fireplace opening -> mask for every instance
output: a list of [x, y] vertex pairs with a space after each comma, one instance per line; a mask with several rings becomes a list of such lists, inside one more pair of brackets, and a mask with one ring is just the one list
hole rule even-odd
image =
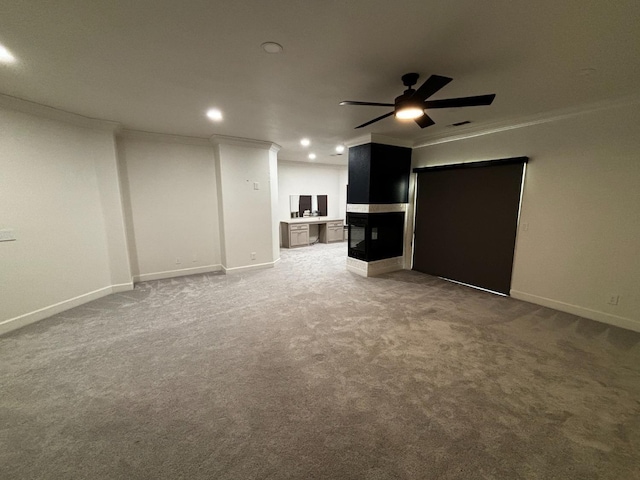
[[353, 258], [369, 262], [403, 255], [404, 212], [393, 212], [391, 213], [375, 213], [371, 214], [361, 213], [347, 213], [347, 220], [349, 232], [349, 242], [348, 255]]

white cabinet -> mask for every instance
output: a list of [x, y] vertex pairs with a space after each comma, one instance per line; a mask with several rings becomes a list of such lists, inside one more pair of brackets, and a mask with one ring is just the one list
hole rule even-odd
[[321, 230], [320, 235], [320, 241], [324, 243], [328, 243], [340, 241], [344, 241], [344, 227], [342, 221], [334, 221], [330, 222], [327, 222], [323, 229]]
[[286, 248], [290, 248], [309, 245], [309, 224], [292, 224], [284, 222], [281, 222], [281, 236], [282, 246]]
[[339, 242], [344, 240], [344, 229], [343, 220], [331, 220], [326, 217], [311, 217], [307, 218], [294, 219], [290, 222], [282, 221], [280, 224], [281, 243], [283, 248], [290, 248], [310, 245], [310, 225], [317, 225], [319, 237], [318, 241], [324, 243]]
[[290, 247], [305, 246], [309, 246], [309, 225], [290, 225], [290, 238], [289, 245]]

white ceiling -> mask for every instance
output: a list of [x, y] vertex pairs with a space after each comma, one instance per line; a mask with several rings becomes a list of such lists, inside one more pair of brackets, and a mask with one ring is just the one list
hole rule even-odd
[[[318, 154], [317, 162], [346, 163], [346, 156], [331, 156], [335, 145], [369, 132], [419, 142], [455, 129], [447, 125], [467, 119], [479, 125], [634, 95], [640, 90], [640, 2], [636, 0], [485, 0], [245, 0], [225, 1], [203, 0], [57, 0], [53, 2], [0, 0], [0, 42], [19, 59], [15, 65], [0, 65], [0, 93], [94, 118], [120, 122], [125, 128], [198, 137], [225, 135], [272, 141], [283, 147], [278, 158], [303, 162], [309, 150]], [[436, 110], [429, 113], [437, 124], [423, 130], [412, 122], [404, 123], [391, 117], [358, 131], [352, 128], [390, 110], [384, 107], [338, 106], [341, 99], [389, 103], [404, 90], [399, 77], [406, 72], [421, 73], [418, 85], [433, 73], [455, 79], [432, 99], [497, 93], [493, 106]], [[270, 40], [284, 45], [283, 54], [266, 54], [259, 45]], [[226, 119], [214, 124], [204, 116], [209, 107], [220, 107]], [[306, 136], [314, 142], [308, 150], [300, 146], [299, 139]], [[589, 67], [596, 70], [589, 76], [578, 74]]]

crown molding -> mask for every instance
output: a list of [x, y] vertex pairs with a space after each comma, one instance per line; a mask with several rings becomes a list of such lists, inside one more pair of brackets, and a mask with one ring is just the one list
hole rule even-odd
[[410, 140], [405, 140], [374, 133], [370, 133], [357, 137], [345, 142], [344, 145], [349, 148], [365, 144], [372, 143], [384, 144], [394, 146], [413, 148], [414, 142]]
[[514, 118], [456, 130], [455, 134], [446, 132], [418, 140], [413, 144], [413, 148], [419, 148], [497, 133], [537, 125], [559, 121], [599, 111], [627, 106], [640, 103], [640, 93], [621, 97], [569, 108], [560, 109], [532, 115]]
[[261, 149], [265, 149], [274, 152], [278, 152], [281, 148], [281, 146], [269, 141], [260, 140], [238, 137], [222, 135], [212, 135], [209, 139], [210, 143], [217, 145], [230, 145]]
[[278, 164], [288, 164], [293, 166], [316, 167], [336, 169], [344, 169], [348, 166], [346, 164], [330, 163], [326, 163], [314, 161], [314, 162], [309, 161], [291, 160], [278, 158]]
[[349, 148], [369, 143], [372, 143], [372, 135], [370, 134], [366, 134], [354, 138], [344, 142], [344, 145], [348, 148]]
[[173, 143], [211, 147], [211, 144], [207, 138], [199, 137], [194, 137], [178, 135], [143, 131], [131, 129], [122, 129], [116, 133], [119, 138], [128, 138], [149, 141], [167, 143]]
[[62, 122], [82, 127], [115, 133], [121, 128], [120, 123], [112, 121], [99, 119], [85, 116], [63, 110], [20, 98], [4, 94], [0, 94], [0, 107], [10, 110], [16, 111], [48, 119]]
[[414, 143], [413, 140], [407, 140], [390, 137], [378, 134], [372, 133], [371, 136], [371, 142], [374, 143], [389, 145], [394, 146], [412, 148]]

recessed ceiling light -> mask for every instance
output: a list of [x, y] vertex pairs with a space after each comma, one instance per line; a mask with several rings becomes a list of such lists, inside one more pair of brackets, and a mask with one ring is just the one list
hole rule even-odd
[[221, 121], [223, 117], [222, 118], [222, 113], [220, 110], [216, 109], [209, 109], [206, 114], [209, 119], [216, 121]]
[[264, 51], [271, 54], [276, 54], [280, 53], [284, 50], [283, 49], [282, 45], [279, 44], [274, 42], [266, 42], [261, 45], [261, 46]]
[[310, 145], [310, 140], [307, 138], [302, 138], [300, 142], [302, 146], [304, 146], [306, 147]]
[[309, 159], [311, 160], [315, 160], [316, 158], [316, 154], [312, 153], [311, 152], [308, 156]]
[[0, 62], [9, 64], [10, 63], [14, 63], [16, 60], [12, 53], [5, 47], [4, 46], [0, 44]]
[[343, 153], [345, 148], [344, 145], [337, 145], [335, 149], [338, 154], [342, 154]]

